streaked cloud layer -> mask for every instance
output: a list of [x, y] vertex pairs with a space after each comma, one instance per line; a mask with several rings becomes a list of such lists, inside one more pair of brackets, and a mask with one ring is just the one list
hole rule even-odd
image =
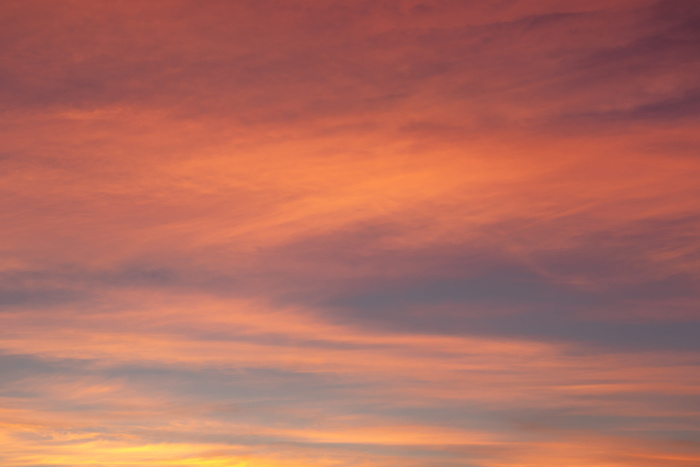
[[700, 6], [695, 0], [505, 0], [492, 2], [407, 0], [205, 0], [5, 0], [0, 11], [0, 235], [0, 464], [9, 467], [388, 467], [690, 467], [700, 465], [700, 314], [700, 183], [700, 87]]

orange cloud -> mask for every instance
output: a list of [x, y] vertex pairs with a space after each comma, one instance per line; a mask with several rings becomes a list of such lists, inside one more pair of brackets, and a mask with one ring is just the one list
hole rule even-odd
[[0, 140], [0, 403], [0, 463], [9, 467], [102, 465], [116, 467], [197, 465], [262, 467], [329, 466], [627, 467], [698, 464], [698, 451], [687, 441], [697, 435], [697, 284], [700, 263], [699, 218], [697, 9], [692, 0], [559, 0], [475, 2], [415, 0], [247, 2], [7, 0], [0, 14]]

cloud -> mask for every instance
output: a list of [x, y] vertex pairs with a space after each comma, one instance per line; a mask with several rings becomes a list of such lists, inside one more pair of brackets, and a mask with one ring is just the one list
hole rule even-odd
[[4, 143], [0, 159], [0, 273], [1, 463], [13, 467], [100, 465], [122, 467], [157, 465], [491, 467], [608, 465], [618, 467], [698, 464], [698, 450], [687, 442], [696, 435], [698, 262], [697, 55], [697, 9], [693, 1], [616, 0], [398, 1], [160, 1], [8, 1], [0, 14], [0, 137]]

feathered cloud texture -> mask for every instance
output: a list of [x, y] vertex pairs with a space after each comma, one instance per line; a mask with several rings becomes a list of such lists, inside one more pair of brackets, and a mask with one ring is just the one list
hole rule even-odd
[[0, 13], [0, 377], [0, 464], [9, 467], [542, 467], [690, 467], [700, 465], [700, 338], [700, 213], [700, 4], [693, 0], [337, 0], [150, 0], [4, 0]]

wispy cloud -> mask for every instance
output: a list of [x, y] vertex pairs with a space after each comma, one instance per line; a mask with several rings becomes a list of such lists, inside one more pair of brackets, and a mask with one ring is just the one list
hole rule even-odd
[[379, 1], [136, 2], [8, 0], [0, 14], [0, 139], [0, 445], [0, 463], [12, 467], [136, 466], [359, 467], [693, 466], [699, 464], [697, 350], [700, 251], [698, 235], [698, 8], [693, 0]]

